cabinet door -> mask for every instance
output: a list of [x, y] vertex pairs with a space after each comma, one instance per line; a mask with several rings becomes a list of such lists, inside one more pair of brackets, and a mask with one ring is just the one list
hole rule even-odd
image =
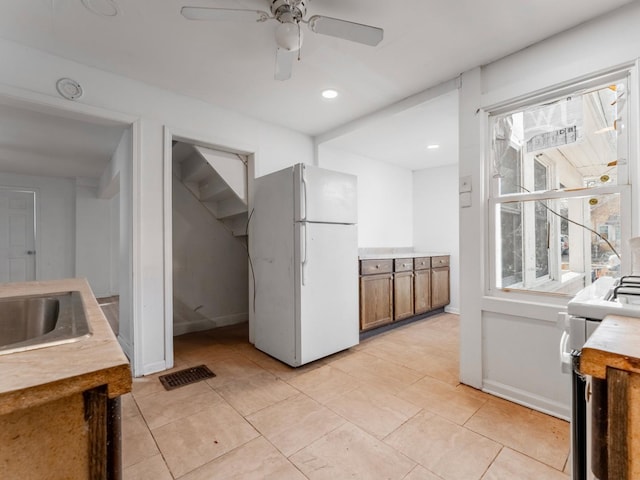
[[431, 280], [432, 293], [431, 297], [432, 303], [432, 309], [439, 308], [449, 304], [450, 303], [449, 282], [449, 267], [438, 267], [431, 270], [432, 275]]
[[413, 305], [414, 299], [413, 271], [394, 273], [394, 320], [400, 320], [412, 316], [414, 313]]
[[380, 275], [369, 275], [360, 277], [360, 329], [363, 331], [389, 323], [393, 320], [392, 316], [393, 302], [393, 278], [391, 274], [382, 274]]
[[425, 270], [416, 270], [414, 280], [414, 310], [416, 315], [427, 312], [431, 309], [431, 272], [429, 268]]

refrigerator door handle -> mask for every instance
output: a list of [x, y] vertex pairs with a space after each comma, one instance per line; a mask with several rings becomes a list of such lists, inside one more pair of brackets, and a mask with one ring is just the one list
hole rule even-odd
[[307, 194], [307, 184], [305, 174], [305, 168], [303, 164], [301, 167], [301, 184], [302, 192], [300, 204], [300, 220], [302, 221], [306, 220], [306, 216]]
[[301, 283], [304, 287], [305, 283], [305, 268], [307, 261], [307, 241], [306, 224], [300, 224], [301, 232], [301, 239], [300, 244], [301, 252], [300, 259], [301, 257], [301, 262], [300, 266], [301, 270]]

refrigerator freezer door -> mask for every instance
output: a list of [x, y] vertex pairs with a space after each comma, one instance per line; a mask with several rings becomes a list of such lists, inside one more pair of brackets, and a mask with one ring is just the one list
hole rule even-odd
[[332, 223], [353, 224], [357, 223], [357, 177], [352, 175], [298, 163], [294, 168], [294, 180], [296, 200], [295, 204], [294, 221], [301, 221], [325, 223]]
[[323, 224], [301, 222], [295, 225], [297, 250], [296, 310], [298, 365], [304, 364], [359, 344], [357, 227], [353, 225]]

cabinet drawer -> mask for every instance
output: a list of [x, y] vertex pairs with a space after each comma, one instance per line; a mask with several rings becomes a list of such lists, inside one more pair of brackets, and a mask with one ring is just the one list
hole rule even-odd
[[449, 266], [449, 256], [437, 256], [431, 258], [432, 262], [432, 267], [434, 268], [438, 267]]
[[427, 269], [431, 268], [431, 257], [418, 257], [414, 259], [414, 269], [416, 270], [420, 270]]
[[413, 269], [413, 259], [411, 258], [399, 258], [394, 260], [394, 271], [397, 272], [412, 271]]
[[360, 263], [361, 275], [367, 275], [385, 273], [391, 273], [393, 270], [393, 261], [390, 259], [382, 259], [378, 260], [361, 260]]

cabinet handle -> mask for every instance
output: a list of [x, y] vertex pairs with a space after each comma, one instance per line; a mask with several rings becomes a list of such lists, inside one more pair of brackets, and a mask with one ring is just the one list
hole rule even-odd
[[375, 266], [376, 269], [379, 269], [380, 267], [379, 263], [378, 265], [377, 263]]
[[405, 263], [402, 264], [403, 267], [407, 267], [409, 265]]

